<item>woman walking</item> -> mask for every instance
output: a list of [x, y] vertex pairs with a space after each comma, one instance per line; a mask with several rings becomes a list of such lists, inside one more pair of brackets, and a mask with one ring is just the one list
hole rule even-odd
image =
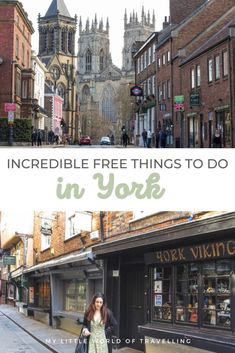
[[98, 293], [93, 296], [92, 301], [89, 306], [84, 316], [83, 327], [83, 335], [88, 338], [88, 353], [112, 353], [112, 335], [115, 331], [117, 323], [111, 311], [107, 307], [105, 303], [104, 295], [102, 293]]

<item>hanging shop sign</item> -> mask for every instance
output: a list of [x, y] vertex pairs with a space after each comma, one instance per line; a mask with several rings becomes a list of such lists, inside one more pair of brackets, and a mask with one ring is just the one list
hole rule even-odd
[[3, 266], [11, 265], [15, 265], [16, 263], [16, 256], [3, 256]]
[[198, 245], [194, 245], [186, 247], [175, 248], [148, 253], [145, 256], [145, 260], [147, 264], [168, 264], [172, 263], [198, 261], [207, 260], [211, 260], [217, 258], [225, 258], [235, 256], [235, 240], [228, 240], [226, 241], [220, 241], [211, 243], [207, 243]]
[[191, 94], [190, 97], [190, 105], [191, 107], [196, 106], [200, 106], [200, 95], [197, 93], [193, 94]]
[[174, 96], [174, 111], [177, 112], [183, 112], [185, 111], [184, 102], [184, 96], [182, 95], [178, 95], [180, 96]]
[[143, 96], [143, 89], [140, 87], [136, 85], [137, 86], [133, 86], [130, 90], [130, 95], [133, 96]]

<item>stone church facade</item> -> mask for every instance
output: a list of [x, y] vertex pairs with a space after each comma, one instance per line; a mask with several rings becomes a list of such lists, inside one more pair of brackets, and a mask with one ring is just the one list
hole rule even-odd
[[63, 128], [63, 133], [67, 133], [76, 139], [78, 135], [78, 123], [76, 117], [76, 73], [75, 38], [77, 23], [77, 17], [72, 18], [63, 0], [52, 0], [52, 1], [44, 17], [38, 16], [39, 32], [39, 57], [46, 66], [50, 75], [46, 78], [52, 93], [59, 95], [63, 98], [63, 118], [65, 125]]

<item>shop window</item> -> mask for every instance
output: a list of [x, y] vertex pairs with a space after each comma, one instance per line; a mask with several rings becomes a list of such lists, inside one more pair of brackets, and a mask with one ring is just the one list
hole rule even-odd
[[154, 277], [153, 286], [153, 320], [157, 320], [172, 321], [172, 312], [171, 289], [171, 283], [172, 269], [169, 267], [155, 267], [153, 270], [153, 279]]
[[177, 266], [176, 271], [176, 322], [185, 322], [194, 324], [198, 322], [198, 265], [194, 263], [187, 265], [181, 265]]
[[167, 82], [167, 98], [170, 99], [171, 97], [171, 82], [169, 79]]
[[48, 282], [42, 282], [44, 283], [39, 283], [38, 289], [39, 293], [38, 300], [38, 306], [40, 307], [49, 308], [50, 306], [50, 283]]
[[232, 270], [231, 265], [231, 261], [219, 261], [215, 262], [209, 262], [204, 264], [202, 268], [203, 286], [203, 324], [205, 325], [227, 327], [231, 327], [230, 296], [230, 274]]
[[72, 312], [79, 312], [84, 313], [86, 306], [86, 284], [85, 280], [70, 280], [64, 282], [64, 289], [65, 297], [64, 310]]
[[231, 329], [231, 275], [234, 269], [232, 260], [223, 259], [215, 261], [205, 262], [201, 264], [194, 262], [169, 266], [156, 266], [152, 268], [152, 321], [173, 321], [177, 324], [185, 324], [203, 327], [213, 327], [227, 329]]
[[222, 54], [222, 63], [223, 77], [229, 76], [228, 75], [228, 52], [226, 51], [225, 50]]
[[162, 57], [162, 65], [165, 65], [166, 63], [166, 54], [163, 54]]

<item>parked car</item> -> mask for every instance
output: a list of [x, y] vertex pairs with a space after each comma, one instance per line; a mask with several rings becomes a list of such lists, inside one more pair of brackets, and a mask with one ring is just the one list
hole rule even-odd
[[82, 136], [79, 141], [79, 145], [91, 145], [91, 138], [88, 136]]
[[100, 141], [100, 145], [111, 145], [111, 143], [110, 138], [105, 136], [106, 137], [102, 137]]

